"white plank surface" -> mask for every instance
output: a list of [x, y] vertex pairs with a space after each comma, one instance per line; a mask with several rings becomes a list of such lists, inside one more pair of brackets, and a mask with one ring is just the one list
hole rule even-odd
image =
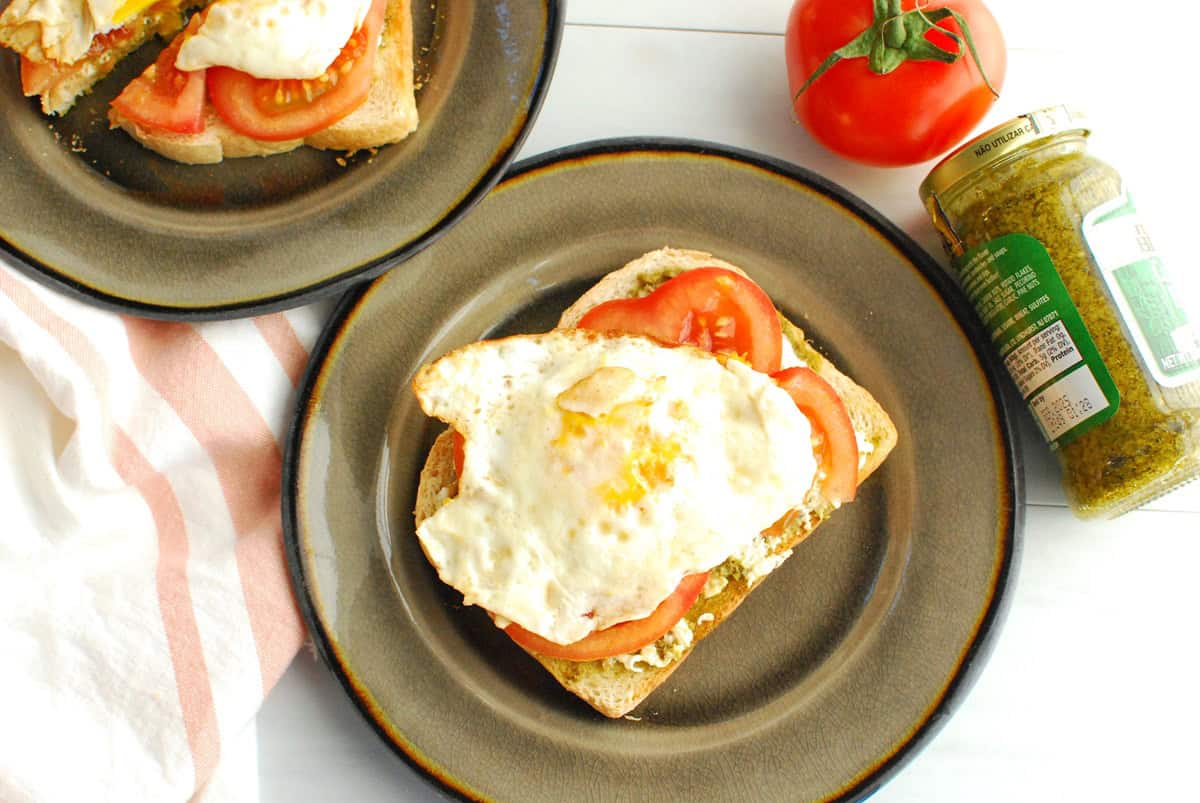
[[573, 25], [594, 25], [730, 32], [783, 33], [790, 4], [781, 0], [748, 0], [744, 2], [691, 2], [687, 0], [572, 0], [568, 3], [566, 21]]
[[[1195, 723], [1200, 721], [1200, 664], [1193, 579], [1200, 557], [1200, 485], [1193, 485], [1113, 522], [1079, 522], [1065, 510], [1055, 464], [1024, 417], [1020, 419], [1028, 497], [1025, 541], [1009, 615], [986, 670], [955, 716], [916, 759], [873, 798], [886, 803], [949, 801], [1196, 799], [1189, 766], [1200, 744]], [[791, 122], [781, 36], [790, 3], [773, 0], [742, 2], [663, 0], [571, 0], [559, 66], [546, 104], [521, 154], [526, 156], [570, 143], [611, 136], [668, 135], [717, 141], [777, 156], [822, 173], [868, 201], [940, 258], [939, 244], [917, 200], [916, 187], [930, 165], [884, 171], [853, 165], [831, 156]], [[1190, 43], [1200, 26], [1199, 4], [1167, 2], [1080, 4], [998, 0], [991, 5], [1005, 31], [1010, 50], [1008, 82], [986, 125], [1049, 103], [1068, 101], [1088, 107], [1097, 126], [1095, 149], [1122, 168], [1169, 253], [1184, 255], [1192, 277], [1198, 277], [1190, 242], [1200, 170], [1192, 149]], [[303, 653], [270, 697], [258, 719], [262, 801], [428, 801], [440, 797], [379, 742], [324, 669]]]

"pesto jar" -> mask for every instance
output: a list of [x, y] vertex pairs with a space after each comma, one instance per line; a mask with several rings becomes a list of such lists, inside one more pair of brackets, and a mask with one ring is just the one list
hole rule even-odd
[[1063, 485], [1073, 510], [1081, 517], [1117, 516], [1200, 475], [1200, 346], [1196, 313], [1186, 308], [1118, 172], [1086, 151], [1089, 130], [1079, 114], [1065, 107], [1051, 107], [1016, 118], [971, 140], [939, 163], [920, 186], [920, 194], [946, 246], [957, 279], [984, 324], [999, 355], [1062, 466]]

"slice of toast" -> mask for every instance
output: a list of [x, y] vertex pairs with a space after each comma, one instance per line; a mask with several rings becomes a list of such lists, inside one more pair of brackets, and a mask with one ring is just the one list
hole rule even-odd
[[[834, 510], [834, 505], [812, 493], [805, 509], [791, 511], [764, 533], [750, 549], [713, 570], [705, 591], [674, 630], [636, 655], [576, 662], [530, 653], [562, 686], [608, 717], [624, 716], [661, 685], [691, 652], [695, 645], [731, 614], [758, 584]], [[845, 404], [861, 444], [859, 483], [883, 463], [897, 441], [897, 431], [891, 419], [869, 392], [839, 371], [808, 344], [800, 330], [780, 316], [784, 334], [794, 353], [836, 389]], [[719, 266], [744, 274], [739, 268], [703, 252], [666, 248], [646, 254], [604, 277], [561, 315], [560, 327], [573, 327], [589, 309], [607, 300], [643, 296], [677, 273], [704, 266]], [[435, 441], [420, 476], [414, 512], [417, 526], [457, 492], [452, 433], [448, 430]]]
[[28, 20], [33, 0], [17, 0], [9, 5], [0, 16], [0, 44], [16, 51], [32, 61], [41, 63], [37, 80], [32, 83], [23, 75], [27, 95], [39, 97], [42, 112], [48, 115], [61, 115], [70, 110], [77, 100], [114, 69], [120, 61], [156, 35], [170, 38], [183, 29], [189, 10], [207, 5], [212, 0], [173, 0], [157, 3], [121, 28], [119, 36], [108, 36], [94, 44], [83, 57], [70, 63], [61, 63], [55, 60], [55, 51], [46, 52], [42, 45], [42, 23]]
[[[195, 134], [183, 134], [147, 129], [124, 117], [114, 108], [109, 111], [110, 125], [123, 129], [148, 148], [170, 159], [187, 164], [213, 164], [228, 158], [271, 155], [290, 151], [304, 145], [322, 149], [354, 151], [377, 147], [402, 140], [417, 127], [418, 117], [414, 85], [413, 38], [410, 0], [389, 0], [386, 18], [379, 45], [370, 92], [361, 106], [332, 126], [305, 138], [282, 141], [261, 141], [232, 130], [208, 103], [205, 110], [205, 131]], [[152, 78], [156, 66], [150, 65], [142, 76]]]

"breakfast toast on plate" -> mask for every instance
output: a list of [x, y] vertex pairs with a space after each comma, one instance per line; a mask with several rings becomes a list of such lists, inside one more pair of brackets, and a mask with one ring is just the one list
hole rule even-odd
[[[352, 5], [300, 4], [292, 0], [253, 4], [238, 0], [92, 0], [70, 3], [59, 0], [13, 0], [0, 15], [0, 44], [19, 53], [23, 94], [38, 97], [44, 114], [62, 114], [128, 55], [157, 35], [171, 40], [152, 65], [128, 83], [109, 108], [109, 123], [168, 159], [191, 164], [210, 164], [228, 157], [263, 156], [290, 151], [302, 146], [351, 152], [371, 149], [402, 140], [417, 127], [411, 0], [378, 0]], [[357, 20], [357, 26], [345, 41], [342, 27]]]
[[[369, 92], [362, 104], [332, 125], [304, 136], [279, 140], [258, 138], [238, 131], [219, 115], [210, 100], [205, 102], [203, 130], [196, 133], [180, 133], [141, 125], [125, 115], [114, 105], [109, 114], [111, 126], [122, 128], [146, 147], [172, 160], [190, 164], [216, 163], [228, 158], [271, 155], [290, 151], [304, 145], [321, 149], [355, 151], [378, 147], [402, 140], [417, 127], [418, 119], [414, 82], [412, 18], [410, 0], [389, 0], [374, 62]], [[142, 76], [153, 82], [157, 65], [151, 64]]]
[[[831, 499], [823, 486], [826, 474], [821, 471], [803, 496], [803, 502], [783, 514], [731, 554], [709, 568], [702, 588], [679, 618], [674, 616], [668, 631], [651, 642], [623, 653], [585, 659], [550, 656], [536, 648], [543, 641], [513, 638], [565, 688], [608, 717], [620, 717], [631, 711], [671, 675], [701, 640], [730, 615], [752, 590], [788, 557], [795, 546], [836, 510], [840, 501]], [[802, 331], [779, 316], [784, 344], [783, 366], [807, 366], [836, 392], [852, 425], [857, 448], [857, 482], [861, 482], [879, 467], [897, 442], [897, 431], [891, 419], [870, 393], [838, 370], [809, 344]], [[666, 248], [646, 254], [604, 277], [561, 315], [559, 329], [575, 328], [594, 307], [615, 299], [644, 298], [673, 278], [689, 271], [716, 267], [745, 277], [739, 268], [703, 252]], [[451, 428], [438, 437], [421, 472], [414, 513], [419, 534], [426, 522], [459, 493], [455, 433]], [[447, 555], [439, 552], [435, 561], [429, 546], [421, 544], [443, 578]], [[496, 623], [514, 635], [513, 625], [493, 612]], [[419, 373], [415, 386], [428, 382], [428, 377]], [[419, 399], [429, 391], [418, 386]], [[654, 614], [678, 596], [673, 594]], [[538, 345], [537, 335], [529, 342]]]

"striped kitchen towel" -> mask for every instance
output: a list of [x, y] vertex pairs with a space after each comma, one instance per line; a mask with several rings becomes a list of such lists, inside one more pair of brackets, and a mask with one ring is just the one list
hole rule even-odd
[[257, 796], [252, 722], [260, 704], [298, 650], [305, 635], [289, 584], [282, 549], [279, 499], [282, 445], [307, 353], [322, 321], [319, 309], [309, 308], [247, 320], [200, 324], [164, 323], [122, 316], [84, 305], [32, 282], [0, 262], [0, 650], [0, 801], [249, 800]]

